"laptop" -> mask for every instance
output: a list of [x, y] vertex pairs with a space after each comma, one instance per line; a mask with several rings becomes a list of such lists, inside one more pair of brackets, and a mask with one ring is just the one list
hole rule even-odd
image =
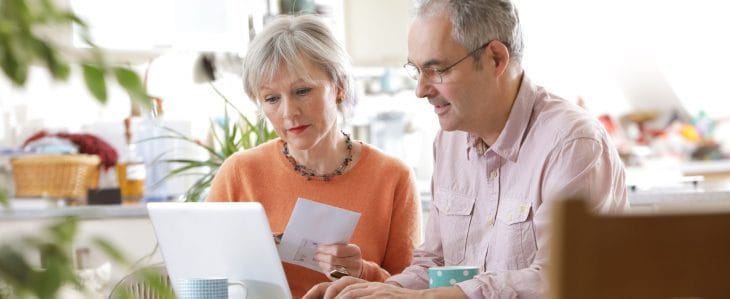
[[[148, 203], [147, 207], [168, 273], [175, 289], [177, 290], [176, 280], [189, 278], [225, 277], [231, 280], [243, 280], [247, 287], [246, 293], [249, 299], [264, 298], [281, 299], [292, 299], [290, 291], [264, 209], [258, 202], [228, 202], [222, 203], [206, 202], [204, 203]], [[233, 292], [239, 288], [231, 287], [231, 298], [235, 298]]]

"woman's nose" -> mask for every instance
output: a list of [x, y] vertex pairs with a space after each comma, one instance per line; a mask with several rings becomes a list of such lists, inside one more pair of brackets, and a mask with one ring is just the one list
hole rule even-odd
[[281, 106], [282, 112], [282, 116], [285, 118], [293, 118], [299, 115], [300, 111], [296, 101], [291, 100], [288, 98], [283, 98], [282, 101], [283, 101]]

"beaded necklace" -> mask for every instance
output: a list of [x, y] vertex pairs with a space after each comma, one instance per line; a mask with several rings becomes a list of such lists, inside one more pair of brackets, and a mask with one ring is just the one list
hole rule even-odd
[[313, 170], [303, 165], [297, 163], [297, 162], [290, 154], [288, 148], [288, 143], [284, 142], [283, 148], [282, 152], [287, 159], [292, 165], [294, 170], [303, 176], [307, 178], [308, 181], [314, 178], [323, 181], [330, 181], [333, 177], [338, 176], [343, 174], [345, 170], [352, 160], [352, 142], [349, 135], [343, 132], [341, 132], [346, 138], [345, 142], [347, 147], [347, 155], [339, 167], [332, 172], [333, 173], [319, 175]]

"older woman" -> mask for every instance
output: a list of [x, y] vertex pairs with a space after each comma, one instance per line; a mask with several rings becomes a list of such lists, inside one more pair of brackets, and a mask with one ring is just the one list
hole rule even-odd
[[284, 268], [294, 297], [302, 297], [309, 288], [330, 278], [327, 274], [336, 269], [370, 281], [382, 281], [392, 274], [400, 273], [410, 262], [413, 249], [419, 238], [420, 213], [413, 176], [409, 168], [401, 162], [362, 142], [353, 140], [338, 128], [338, 113], [353, 101], [354, 94], [347, 56], [325, 24], [316, 16], [283, 16], [273, 21], [251, 42], [244, 66], [244, 87], [247, 95], [257, 103], [278, 134], [279, 138], [233, 156], [222, 165], [213, 182], [208, 201], [230, 201], [255, 200], [261, 203], [267, 212], [272, 231], [283, 231], [299, 196], [362, 214], [349, 244], [332, 244], [320, 246], [315, 257], [321, 268], [321, 272], [285, 263]]

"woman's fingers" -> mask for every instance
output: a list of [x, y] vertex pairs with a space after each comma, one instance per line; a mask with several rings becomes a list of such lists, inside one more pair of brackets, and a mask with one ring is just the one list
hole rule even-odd
[[332, 245], [323, 245], [319, 246], [318, 250], [313, 259], [318, 262], [320, 267], [324, 273], [333, 276], [329, 274], [335, 271], [334, 276], [339, 277], [347, 275], [357, 277], [361, 277], [363, 264], [360, 248], [354, 244], [336, 244]]
[[328, 245], [320, 245], [318, 248], [318, 252], [319, 252], [335, 256], [345, 257], [354, 256], [361, 256], [361, 251], [358, 245], [352, 244], [332, 244]]

